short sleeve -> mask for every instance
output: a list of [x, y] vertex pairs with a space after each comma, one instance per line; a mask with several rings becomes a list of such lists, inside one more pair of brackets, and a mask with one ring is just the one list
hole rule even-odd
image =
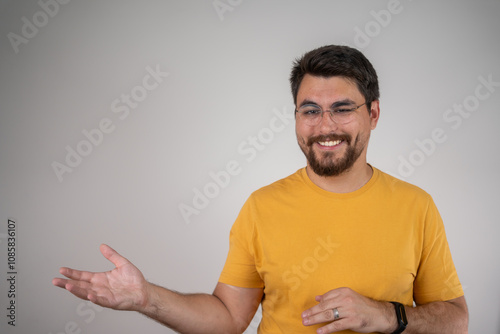
[[252, 201], [251, 196], [244, 205], [231, 229], [229, 241], [230, 245], [228, 255], [223, 269], [219, 279], [219, 282], [235, 286], [249, 288], [264, 288], [264, 283], [257, 270], [253, 238], [254, 240], [254, 231], [255, 225]]
[[430, 198], [425, 219], [423, 249], [416, 278], [414, 282], [414, 300], [419, 305], [435, 301], [445, 301], [463, 296], [463, 290], [456, 271], [448, 244], [442, 219], [432, 199]]

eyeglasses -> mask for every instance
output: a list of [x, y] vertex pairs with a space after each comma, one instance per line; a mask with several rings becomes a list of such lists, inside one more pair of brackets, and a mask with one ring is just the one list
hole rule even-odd
[[367, 102], [355, 107], [349, 108], [345, 106], [334, 107], [333, 109], [323, 111], [319, 106], [312, 104], [306, 104], [295, 110], [298, 114], [298, 118], [302, 121], [309, 126], [314, 126], [319, 124], [323, 116], [323, 113], [328, 112], [330, 115], [332, 121], [338, 124], [346, 124], [354, 120], [355, 116], [355, 111], [362, 106], [368, 104]]

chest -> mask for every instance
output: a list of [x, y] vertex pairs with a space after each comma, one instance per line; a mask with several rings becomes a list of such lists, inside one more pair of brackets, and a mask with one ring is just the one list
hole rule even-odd
[[407, 295], [411, 296], [413, 282], [418, 269], [421, 240], [421, 233], [418, 222], [406, 212], [393, 211], [389, 215], [382, 207], [377, 210], [363, 210], [359, 208], [346, 206], [340, 208], [334, 203], [320, 211], [297, 207], [279, 215], [270, 214], [265, 224], [261, 224], [257, 232], [256, 245], [257, 270], [265, 282], [265, 290], [273, 294], [280, 294], [274, 298], [293, 299], [305, 303], [302, 307], [307, 307], [308, 300], [314, 301], [314, 296], [339, 287], [349, 287], [366, 296], [387, 299], [389, 294], [396, 296]]

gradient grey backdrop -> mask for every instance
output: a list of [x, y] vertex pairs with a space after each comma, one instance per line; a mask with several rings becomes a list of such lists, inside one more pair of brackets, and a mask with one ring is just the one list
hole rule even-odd
[[[45, 11], [37, 1], [1, 1], [0, 10], [0, 310], [0, 332], [5, 333], [98, 333], [163, 333], [171, 331], [138, 314], [96, 309], [50, 284], [61, 265], [97, 271], [113, 267], [99, 254], [98, 246], [105, 241], [135, 263], [150, 281], [184, 292], [212, 292], [224, 263], [228, 246], [228, 232], [241, 206], [251, 191], [300, 169], [306, 163], [296, 143], [292, 115], [293, 105], [287, 81], [292, 60], [306, 51], [325, 44], [345, 44], [360, 48], [377, 68], [381, 86], [381, 119], [372, 136], [368, 159], [374, 166], [415, 184], [432, 194], [444, 219], [448, 238], [470, 309], [470, 333], [500, 334], [499, 197], [498, 159], [500, 86], [480, 87], [482, 100], [472, 98], [481, 79], [500, 82], [499, 1], [373, 1], [76, 1], [54, 5], [55, 1], [41, 0], [54, 6]], [[17, 220], [17, 327], [7, 325], [6, 234], [8, 218]], [[68, 146], [74, 149], [86, 138], [83, 132], [98, 128], [103, 119], [109, 119], [112, 128], [71, 173], [64, 173], [60, 182], [53, 168], [54, 161], [64, 165]], [[211, 188], [213, 197], [186, 222], [178, 206], [193, 206], [196, 189], [201, 191], [232, 160], [240, 168], [222, 189]], [[148, 68], [170, 73], [125, 116], [111, 105], [124, 94], [139, 94]], [[447, 110], [465, 102], [473, 110], [466, 118]], [[442, 133], [434, 148], [428, 143], [434, 130]], [[402, 165], [411, 158], [417, 164], [412, 171]], [[255, 333], [259, 315], [246, 332]], [[22, 42], [12, 43], [14, 34], [23, 38]], [[416, 143], [426, 143], [427, 154]], [[252, 152], [252, 137], [258, 141]], [[27, 28], [35, 22], [41, 27]]]

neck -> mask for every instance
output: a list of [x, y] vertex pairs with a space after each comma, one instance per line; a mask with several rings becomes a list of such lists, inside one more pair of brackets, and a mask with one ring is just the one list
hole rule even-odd
[[357, 161], [350, 169], [336, 176], [320, 176], [316, 174], [308, 164], [306, 168], [308, 176], [312, 182], [322, 189], [335, 193], [348, 193], [359, 189], [367, 183], [373, 175], [373, 171], [370, 165], [367, 164], [366, 161]]

